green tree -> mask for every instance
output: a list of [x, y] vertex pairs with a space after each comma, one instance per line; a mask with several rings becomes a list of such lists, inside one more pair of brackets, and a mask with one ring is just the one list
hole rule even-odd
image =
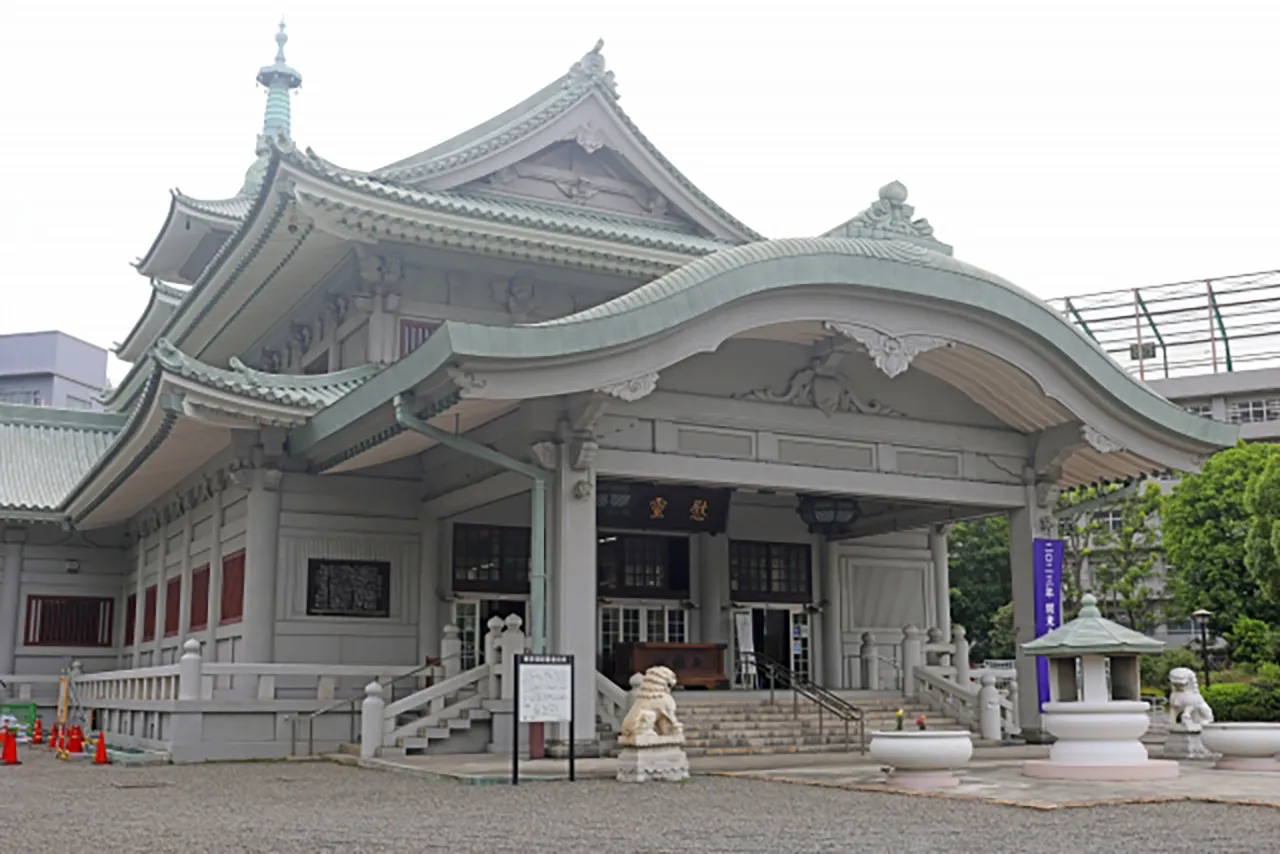
[[985, 645], [988, 652], [987, 658], [996, 659], [1013, 659], [1016, 654], [1016, 644], [1013, 603], [1009, 602], [999, 607], [990, 620], [990, 625], [985, 638]]
[[1267, 622], [1241, 615], [1226, 634], [1226, 638], [1230, 647], [1233, 661], [1240, 663], [1257, 665], [1276, 662], [1277, 637], [1271, 626]]
[[1117, 524], [1111, 526], [1099, 524], [1093, 540], [1092, 559], [1094, 592], [1109, 615], [1137, 631], [1149, 634], [1164, 622], [1164, 613], [1155, 585], [1161, 551], [1156, 523], [1162, 495], [1158, 483], [1147, 482], [1108, 508], [1115, 512]]
[[1280, 609], [1259, 595], [1257, 582], [1246, 567], [1246, 543], [1253, 518], [1244, 500], [1251, 479], [1280, 455], [1280, 446], [1243, 443], [1211, 456], [1200, 473], [1184, 476], [1163, 501], [1160, 514], [1162, 537], [1175, 604], [1183, 614], [1205, 607], [1215, 614], [1210, 625], [1219, 636], [1243, 615], [1273, 623]]
[[1009, 550], [1009, 529], [1007, 516], [1001, 515], [957, 523], [948, 540], [951, 588], [951, 615], [954, 624], [964, 626], [973, 648], [970, 655], [974, 661], [998, 657], [987, 642], [993, 618], [999, 608], [1011, 601], [1011, 568]]
[[1280, 603], [1280, 455], [1273, 454], [1251, 479], [1245, 491], [1245, 507], [1251, 518], [1245, 545], [1245, 564], [1252, 578], [1272, 603]]

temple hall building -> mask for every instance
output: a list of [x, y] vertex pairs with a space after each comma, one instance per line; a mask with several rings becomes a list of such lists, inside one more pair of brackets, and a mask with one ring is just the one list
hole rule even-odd
[[[115, 738], [201, 757], [269, 755], [297, 743], [301, 717], [355, 696], [377, 675], [418, 680], [388, 693], [387, 749], [499, 750], [505, 679], [490, 666], [513, 631], [529, 649], [574, 654], [576, 735], [588, 750], [616, 719], [631, 670], [661, 651], [692, 689], [752, 690], [760, 667], [772, 665], [856, 703], [861, 692], [917, 692], [910, 643], [926, 643], [930, 660], [951, 640], [947, 529], [955, 520], [1006, 513], [1012, 521], [1012, 571], [1020, 640], [1033, 638], [1032, 538], [1051, 533], [1058, 489], [1161, 471], [1195, 471], [1206, 456], [1237, 441], [1238, 428], [1184, 412], [1133, 377], [1056, 310], [1013, 283], [959, 260], [892, 180], [820, 236], [769, 240], [719, 206], [671, 163], [621, 108], [619, 85], [598, 44], [554, 80], [478, 126], [372, 172], [342, 168], [291, 138], [291, 94], [303, 77], [286, 63], [283, 24], [276, 59], [257, 74], [268, 101], [254, 160], [233, 196], [200, 200], [175, 191], [152, 245], [135, 264], [151, 300], [115, 352], [132, 367], [97, 412], [0, 406], [0, 520], [4, 534], [0, 613], [0, 678], [38, 697], [51, 676], [77, 661], [83, 700]], [[1034, 690], [1014, 701], [1024, 733], [1039, 724]], [[316, 740], [348, 741], [346, 719]]]

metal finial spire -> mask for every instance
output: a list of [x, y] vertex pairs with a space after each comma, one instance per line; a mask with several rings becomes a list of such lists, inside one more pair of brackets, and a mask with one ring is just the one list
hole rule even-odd
[[278, 48], [275, 61], [282, 64], [285, 62], [284, 48], [289, 39], [286, 30], [286, 22], [282, 19], [279, 24], [279, 28], [275, 38]]
[[270, 153], [269, 141], [291, 138], [291, 90], [301, 87], [302, 75], [286, 63], [284, 49], [288, 39], [285, 22], [281, 20], [275, 38], [277, 50], [273, 64], [260, 68], [256, 81], [267, 89], [267, 96], [262, 133], [258, 137], [256, 149], [257, 159], [247, 172], [241, 193], [248, 196], [256, 193], [265, 175]]

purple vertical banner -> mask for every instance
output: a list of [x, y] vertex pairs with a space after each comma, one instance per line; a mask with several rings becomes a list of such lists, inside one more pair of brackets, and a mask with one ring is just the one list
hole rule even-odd
[[[1033, 567], [1035, 615], [1035, 634], [1039, 637], [1059, 627], [1061, 623], [1061, 590], [1064, 555], [1064, 541], [1060, 539], [1037, 539], [1033, 540], [1034, 563]], [[1041, 710], [1050, 697], [1048, 662], [1045, 657], [1037, 657], [1038, 694]]]

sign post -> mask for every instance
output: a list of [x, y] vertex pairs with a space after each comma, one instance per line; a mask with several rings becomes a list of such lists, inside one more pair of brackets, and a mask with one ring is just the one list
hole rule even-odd
[[519, 785], [520, 725], [531, 723], [567, 723], [569, 727], [568, 750], [569, 778], [571, 782], [576, 780], [575, 752], [576, 723], [574, 709], [575, 662], [573, 655], [545, 654], [514, 655], [513, 678], [512, 785]]
[[[1035, 538], [1033, 542], [1033, 566], [1035, 617], [1035, 634], [1039, 637], [1061, 626], [1061, 594], [1064, 557], [1064, 541], [1060, 539], [1047, 539]], [[1044, 704], [1050, 700], [1050, 688], [1047, 658], [1037, 657], [1037, 678], [1039, 705], [1042, 712]]]

